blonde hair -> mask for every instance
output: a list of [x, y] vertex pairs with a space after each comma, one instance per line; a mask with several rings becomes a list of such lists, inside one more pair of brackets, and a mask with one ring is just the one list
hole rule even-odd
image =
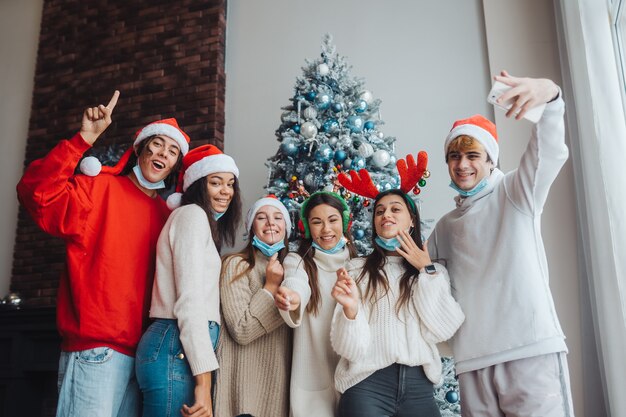
[[487, 161], [492, 161], [484, 146], [480, 141], [473, 137], [468, 135], [460, 135], [452, 140], [448, 146], [446, 153], [446, 163], [448, 159], [448, 155], [452, 152], [484, 151], [487, 156]]

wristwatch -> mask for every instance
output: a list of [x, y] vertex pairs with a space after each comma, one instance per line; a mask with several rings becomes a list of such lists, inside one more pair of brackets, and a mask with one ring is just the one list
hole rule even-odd
[[425, 272], [432, 275], [433, 273], [434, 275], [437, 271], [435, 266], [433, 265], [435, 264], [429, 264], [431, 265], [426, 265], [424, 268]]

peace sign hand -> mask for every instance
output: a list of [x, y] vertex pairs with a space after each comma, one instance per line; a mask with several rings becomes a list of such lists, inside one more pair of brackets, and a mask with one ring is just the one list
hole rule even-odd
[[432, 262], [428, 252], [427, 241], [424, 241], [423, 246], [424, 250], [420, 249], [407, 231], [401, 230], [397, 237], [401, 244], [401, 248], [397, 248], [397, 252], [419, 271], [424, 267], [431, 264]]
[[116, 89], [113, 95], [106, 107], [101, 104], [96, 107], [88, 108], [84, 111], [81, 123], [80, 133], [84, 140], [91, 145], [93, 145], [97, 139], [112, 122], [111, 115], [121, 93]]

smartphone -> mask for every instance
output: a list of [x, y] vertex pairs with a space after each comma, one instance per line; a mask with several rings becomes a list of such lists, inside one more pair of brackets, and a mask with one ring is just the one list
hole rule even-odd
[[[513, 106], [514, 99], [512, 98], [503, 103], [497, 103], [496, 100], [504, 93], [512, 87], [498, 81], [495, 81], [489, 94], [487, 98], [487, 101], [495, 106], [507, 111]], [[523, 117], [532, 122], [537, 123], [541, 117], [545, 108], [546, 104], [544, 103], [539, 105], [528, 110]]]

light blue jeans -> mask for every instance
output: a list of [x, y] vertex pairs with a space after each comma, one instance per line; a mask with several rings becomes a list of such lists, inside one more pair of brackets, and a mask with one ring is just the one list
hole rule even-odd
[[99, 347], [75, 352], [61, 352], [58, 377], [59, 400], [57, 407], [57, 417], [138, 417], [140, 413], [141, 402], [140, 393], [134, 373], [135, 362], [134, 358], [118, 352], [108, 347]]
[[[184, 403], [191, 407], [195, 403], [194, 395], [195, 381], [182, 347], [178, 325], [176, 320], [164, 319], [156, 319], [145, 332], [138, 346], [136, 361], [136, 371], [138, 383], [143, 395], [143, 417], [178, 417]], [[213, 345], [206, 348], [216, 350], [219, 335], [219, 326], [216, 322], [208, 321], [208, 329]]]

